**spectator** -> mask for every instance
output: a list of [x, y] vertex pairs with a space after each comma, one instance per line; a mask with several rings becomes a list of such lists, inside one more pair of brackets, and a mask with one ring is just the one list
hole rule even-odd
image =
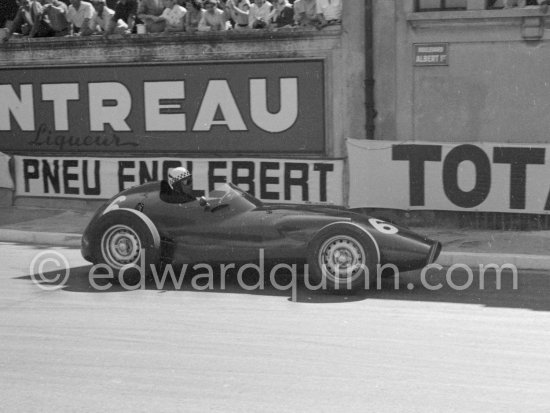
[[[81, 35], [101, 34], [106, 32], [114, 15], [114, 11], [106, 6], [106, 0], [92, 0], [92, 4], [95, 10], [94, 15], [91, 20], [89, 26], [81, 31]], [[128, 27], [121, 19], [116, 24], [114, 32], [120, 34], [124, 34]]]
[[184, 31], [185, 27], [185, 21], [186, 9], [178, 4], [176, 0], [164, 0], [165, 9], [164, 10], [160, 17], [157, 18], [157, 21], [165, 21], [165, 32], [179, 32]]
[[226, 20], [226, 26], [228, 30], [234, 29], [233, 28], [235, 24], [235, 23], [232, 17], [231, 10], [229, 4], [229, 0], [218, 0], [218, 5], [217, 7], [224, 12]]
[[115, 14], [113, 16], [104, 35], [107, 36], [114, 33], [118, 22], [121, 20], [127, 25], [129, 31], [133, 31], [135, 21], [137, 12], [137, 4], [136, 0], [119, 0], [116, 5], [114, 10]]
[[86, 1], [78, 0], [70, 0], [71, 4], [68, 9], [67, 20], [72, 26], [72, 33], [75, 34], [79, 33], [83, 28], [87, 28], [95, 12], [92, 4]]
[[342, 0], [317, 0], [317, 15], [318, 23], [317, 28], [320, 29], [329, 25], [337, 24], [341, 24], [342, 4]]
[[226, 16], [224, 11], [220, 10], [217, 6], [218, 2], [215, 0], [206, 0], [204, 4], [205, 10], [202, 17], [198, 27], [198, 31], [223, 31], [227, 30], [227, 21]]
[[18, 10], [18, 2], [15, 0], [0, 0], [0, 28], [7, 27], [8, 23], [12, 22]]
[[318, 23], [317, 8], [317, 4], [316, 0], [296, 0], [294, 4], [294, 12], [295, 20], [296, 24], [303, 27], [312, 26], [316, 26]]
[[58, 0], [46, 0], [46, 4], [44, 7], [44, 12], [45, 16], [49, 19], [51, 28], [54, 32], [54, 36], [58, 37], [65, 36], [69, 34], [70, 25], [68, 21], [67, 22], [68, 7], [65, 3]]
[[164, 1], [162, 0], [141, 0], [138, 9], [138, 17], [145, 25], [147, 33], [155, 33], [164, 32], [166, 24], [165, 20], [158, 20], [165, 8]]
[[[228, 10], [231, 17], [235, 23], [234, 30], [242, 30], [248, 28], [249, 16], [250, 9], [251, 5], [249, 0], [228, 0], [227, 3]], [[237, 3], [234, 2], [237, 1]]]
[[275, 5], [271, 13], [271, 17], [272, 25], [276, 28], [289, 27], [294, 24], [294, 10], [292, 6], [288, 0], [275, 0]]
[[249, 28], [262, 29], [267, 27], [270, 20], [270, 14], [272, 9], [272, 5], [269, 1], [263, 0], [255, 0], [255, 2], [251, 5], [250, 9], [249, 18]]
[[6, 41], [15, 31], [30, 37], [44, 37], [53, 36], [54, 32], [51, 27], [47, 18], [43, 18], [43, 6], [36, 0], [31, 2], [31, 0], [19, 0], [19, 8], [14, 19], [13, 24], [9, 27], [3, 40]]
[[44, 0], [36, 0], [31, 2], [31, 13], [33, 20], [31, 31], [29, 35], [31, 37], [50, 37], [55, 35], [55, 33], [51, 26], [51, 24], [48, 16], [44, 14]]
[[187, 12], [185, 16], [185, 30], [188, 32], [195, 32], [198, 30], [199, 22], [201, 21], [204, 10], [202, 7], [202, 0], [186, 0], [186, 8]]

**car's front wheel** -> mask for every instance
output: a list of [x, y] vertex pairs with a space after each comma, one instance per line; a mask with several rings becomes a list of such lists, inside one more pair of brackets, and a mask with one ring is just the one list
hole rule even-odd
[[311, 270], [310, 274], [316, 282], [316, 286], [320, 283], [329, 290], [337, 292], [356, 292], [362, 288], [368, 288], [370, 284], [376, 277], [376, 271], [379, 260], [379, 251], [373, 238], [365, 230], [352, 224], [342, 223], [336, 223], [328, 226], [319, 231], [309, 245], [308, 256], [308, 263]]

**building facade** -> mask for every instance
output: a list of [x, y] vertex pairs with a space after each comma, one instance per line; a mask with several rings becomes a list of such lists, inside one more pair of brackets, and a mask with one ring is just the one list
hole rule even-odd
[[12, 162], [10, 173], [16, 203], [36, 199], [102, 200], [129, 186], [164, 177], [168, 168], [181, 164], [193, 169], [197, 189], [207, 192], [223, 181], [232, 180], [265, 201], [304, 202], [328, 202], [359, 208], [529, 214], [546, 215], [550, 207], [548, 118], [550, 79], [546, 73], [550, 37], [545, 9], [526, 1], [479, 0], [344, 1], [342, 24], [318, 30], [294, 29], [193, 34], [116, 36], [109, 38], [14, 39], [0, 46], [0, 149]]
[[[376, 121], [375, 139], [455, 142], [550, 143], [550, 119], [547, 115], [550, 108], [550, 77], [546, 68], [549, 61], [550, 19], [536, 6], [502, 8], [502, 0], [491, 3], [485, 0], [434, 1], [414, 0], [390, 1], [374, 0], [374, 45]], [[439, 45], [445, 45], [447, 58], [446, 64], [420, 63], [414, 60], [419, 57], [414, 45]]]

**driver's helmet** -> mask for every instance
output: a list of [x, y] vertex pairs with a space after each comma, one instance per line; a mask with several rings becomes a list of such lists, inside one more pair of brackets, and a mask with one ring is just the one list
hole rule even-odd
[[182, 167], [177, 167], [169, 170], [168, 173], [168, 183], [171, 189], [175, 189], [178, 185], [179, 182], [181, 186], [182, 185], [187, 186], [190, 182], [191, 178], [191, 174], [186, 168]]

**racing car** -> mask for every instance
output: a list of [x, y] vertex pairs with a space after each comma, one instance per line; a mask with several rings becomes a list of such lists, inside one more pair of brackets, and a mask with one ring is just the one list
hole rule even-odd
[[166, 181], [155, 181], [131, 188], [116, 195], [97, 210], [83, 233], [81, 251], [84, 258], [95, 264], [102, 264], [117, 272], [143, 261], [148, 268], [172, 265], [207, 263], [243, 263], [258, 262], [259, 250], [267, 263], [308, 264], [310, 276], [326, 283], [326, 288], [334, 290], [343, 289], [356, 290], [365, 285], [365, 279], [375, 273], [380, 266], [391, 264], [401, 271], [419, 269], [435, 261], [441, 251], [441, 244], [397, 225], [343, 207], [324, 204], [288, 204], [263, 202], [229, 182], [209, 194], [186, 203], [179, 202]]

